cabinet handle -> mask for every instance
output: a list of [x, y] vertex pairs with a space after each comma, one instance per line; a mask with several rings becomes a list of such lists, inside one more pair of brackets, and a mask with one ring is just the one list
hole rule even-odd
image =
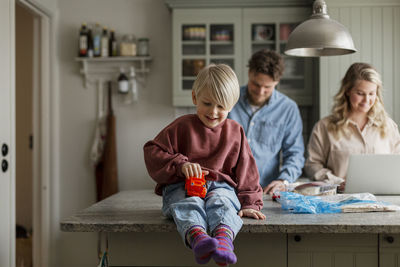
[[394, 237], [392, 236], [386, 236], [386, 241], [389, 243], [393, 243], [394, 241]]
[[301, 236], [300, 235], [296, 235], [295, 234], [294, 239], [296, 242], [300, 242], [301, 240]]

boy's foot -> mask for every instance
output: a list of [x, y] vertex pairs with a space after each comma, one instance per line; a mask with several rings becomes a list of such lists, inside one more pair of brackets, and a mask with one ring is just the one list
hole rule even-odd
[[219, 241], [218, 242], [218, 246], [217, 248], [212, 255], [215, 262], [220, 266], [225, 266], [229, 264], [234, 264], [237, 262], [237, 258], [233, 250], [234, 250], [233, 241], [233, 232], [228, 225], [220, 225], [215, 229], [214, 234], [214, 238]]
[[202, 227], [198, 226], [192, 226], [187, 232], [187, 239], [194, 253], [196, 262], [199, 264], [207, 264], [210, 259], [212, 254], [216, 249], [218, 245], [218, 241], [215, 239], [210, 237]]

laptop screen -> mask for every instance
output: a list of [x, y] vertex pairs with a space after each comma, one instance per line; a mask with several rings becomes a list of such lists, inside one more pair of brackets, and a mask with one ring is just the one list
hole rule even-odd
[[374, 194], [384, 194], [396, 195], [400, 194], [400, 154], [354, 154], [350, 156], [346, 180], [345, 193], [361, 193], [368, 192]]

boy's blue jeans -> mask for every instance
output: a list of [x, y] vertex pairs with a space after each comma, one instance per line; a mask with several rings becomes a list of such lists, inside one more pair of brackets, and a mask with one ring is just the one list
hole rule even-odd
[[220, 224], [228, 225], [234, 231], [234, 237], [242, 227], [243, 221], [237, 214], [241, 206], [236, 194], [235, 189], [224, 182], [207, 181], [207, 193], [205, 198], [195, 197], [187, 197], [184, 187], [184, 182], [168, 185], [163, 188], [163, 205], [162, 209], [163, 213], [166, 217], [173, 218], [177, 226], [177, 229], [186, 245], [185, 236], [188, 229], [195, 225], [201, 226], [210, 233]]

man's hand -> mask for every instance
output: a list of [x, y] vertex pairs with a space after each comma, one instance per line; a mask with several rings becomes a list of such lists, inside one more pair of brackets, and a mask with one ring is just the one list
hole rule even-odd
[[338, 193], [343, 193], [345, 189], [346, 182], [345, 181], [343, 182], [339, 185], [337, 189]]
[[266, 216], [260, 211], [259, 211], [252, 209], [243, 209], [239, 211], [238, 214], [241, 217], [247, 217], [257, 219], [265, 220], [266, 218]]
[[192, 177], [196, 177], [200, 178], [202, 173], [204, 173], [204, 175], [208, 175], [210, 173], [207, 171], [203, 171], [200, 165], [201, 164], [195, 163], [187, 162], [182, 165], [182, 169], [181, 170], [183, 174], [184, 174], [186, 178]]
[[263, 190], [264, 194], [268, 194], [271, 195], [276, 191], [286, 191], [286, 187], [283, 181], [281, 180], [274, 180], [267, 186], [263, 188]]

